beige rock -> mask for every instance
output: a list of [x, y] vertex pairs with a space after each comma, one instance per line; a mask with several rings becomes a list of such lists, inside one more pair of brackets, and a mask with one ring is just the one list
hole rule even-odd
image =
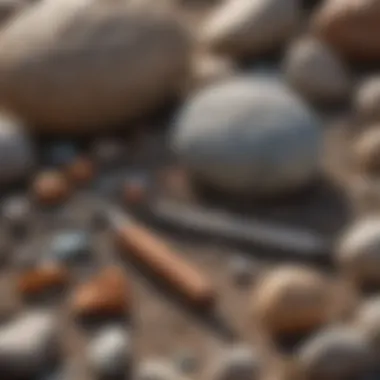
[[187, 76], [189, 47], [190, 43], [187, 33], [177, 21], [166, 12], [143, 10], [128, 6], [125, 1], [75, 0], [47, 0], [39, 3], [26, 11], [12, 23], [0, 37], [0, 103], [26, 119], [40, 131], [82, 133], [109, 128], [140, 116], [164, 104], [177, 94]]
[[353, 224], [343, 235], [340, 239], [337, 245], [336, 260], [343, 273], [355, 283], [359, 285], [380, 285], [380, 219], [375, 216], [369, 216], [362, 219]]
[[321, 326], [328, 322], [333, 316], [333, 296], [332, 287], [328, 279], [316, 271], [300, 266], [284, 266], [272, 270], [259, 282], [254, 290], [252, 297], [252, 305], [253, 317], [270, 333], [275, 335], [282, 334], [304, 333]]
[[279, 0], [230, 0], [221, 4], [220, 8], [215, 11], [202, 29], [200, 37], [203, 42], [215, 51], [238, 58], [249, 56], [257, 56], [280, 47], [291, 37], [296, 29], [299, 25], [301, 11], [299, 2], [294, 0], [287, 1]]
[[357, 91], [355, 95], [354, 102], [355, 109], [358, 114], [365, 119], [370, 120], [380, 120], [380, 76], [375, 76], [365, 79], [359, 86]]
[[380, 15], [380, 2], [377, 0], [329, 0], [324, 3], [320, 10], [316, 15], [312, 23], [315, 34], [319, 36], [330, 45], [339, 53], [351, 60], [372, 61], [380, 61], [380, 46], [378, 38], [380, 31], [380, 25], [379, 21]]
[[287, 78], [290, 83], [303, 95], [312, 100], [323, 103], [330, 103], [345, 101], [349, 96], [351, 81], [348, 71], [344, 64], [335, 53], [322, 43], [314, 38], [307, 37], [299, 40], [291, 47], [287, 54], [284, 65]]

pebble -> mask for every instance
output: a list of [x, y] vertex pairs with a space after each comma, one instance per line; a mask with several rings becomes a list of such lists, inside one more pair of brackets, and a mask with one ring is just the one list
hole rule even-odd
[[[0, 103], [7, 109], [28, 121], [30, 127], [39, 132], [82, 134], [106, 132], [126, 125], [131, 120], [156, 110], [178, 95], [188, 76], [190, 56], [190, 37], [186, 29], [173, 15], [166, 12], [157, 12], [153, 9], [131, 9], [129, 1], [109, 2], [66, 0], [38, 2], [17, 17], [0, 36], [0, 49], [3, 53], [0, 59]], [[26, 64], [33, 59], [33, 65]]]
[[229, 261], [229, 268], [233, 282], [238, 285], [242, 285], [242, 286], [250, 284], [252, 280], [255, 275], [255, 269], [250, 260], [245, 257], [241, 255], [233, 255]]
[[358, 286], [373, 285], [380, 286], [380, 219], [375, 216], [368, 216], [357, 221], [344, 232], [337, 243], [335, 258], [341, 271]]
[[129, 284], [122, 270], [117, 267], [107, 267], [87, 282], [79, 286], [74, 292], [70, 301], [70, 306], [73, 314], [79, 317], [101, 316], [108, 317], [122, 316], [129, 312], [131, 305], [131, 297]]
[[88, 359], [92, 369], [101, 378], [111, 378], [115, 377], [119, 378], [123, 375], [126, 376], [131, 364], [131, 358], [132, 352], [130, 338], [127, 332], [123, 328], [116, 326], [106, 327], [99, 331], [90, 344], [88, 355]]
[[40, 203], [44, 205], [52, 206], [60, 204], [67, 200], [71, 194], [72, 190], [70, 184], [67, 179], [63, 174], [58, 171], [50, 170], [46, 170], [36, 175], [32, 185], [32, 191], [36, 200]]
[[56, 166], [62, 166], [67, 165], [72, 162], [77, 155], [77, 148], [73, 143], [69, 142], [58, 142], [60, 143], [55, 143], [48, 147], [47, 151], [45, 155], [48, 164]]
[[290, 265], [284, 265], [273, 269], [266, 274], [253, 290], [251, 299], [252, 304], [251, 307], [254, 319], [269, 333], [276, 336], [307, 333], [329, 322], [334, 315], [335, 307], [337, 307], [331, 284], [328, 278], [317, 271], [304, 266]]
[[210, 86], [194, 95], [184, 106], [177, 118], [171, 134], [171, 148], [191, 175], [219, 191], [236, 196], [245, 195], [260, 197], [276, 196], [288, 191], [295, 191], [309, 184], [318, 176], [320, 165], [320, 152], [322, 140], [322, 133], [319, 122], [310, 110], [279, 80], [268, 74], [246, 74], [230, 80]]
[[149, 359], [151, 360], [146, 360], [141, 363], [137, 370], [136, 380], [182, 380], [180, 376], [176, 372], [174, 368], [167, 362], [163, 360], [157, 359]]
[[140, 205], [146, 202], [148, 197], [148, 185], [149, 187], [148, 179], [144, 176], [135, 176], [126, 179], [123, 186], [123, 198], [124, 202], [128, 205]]
[[92, 249], [91, 244], [91, 240], [90, 236], [88, 232], [84, 230], [63, 230], [53, 236], [50, 244], [49, 251], [49, 256], [54, 259], [64, 262], [74, 262], [81, 259], [88, 257]]
[[368, 120], [373, 120], [380, 121], [380, 75], [376, 76], [372, 76], [366, 79], [361, 83], [359, 84], [358, 88], [354, 97], [354, 106], [355, 110], [363, 119]]
[[288, 51], [285, 58], [284, 67], [286, 77], [290, 84], [302, 95], [315, 102], [328, 104], [337, 103], [341, 103], [349, 98], [351, 87], [351, 79], [347, 68], [335, 53], [326, 45], [314, 38], [304, 37], [295, 42]]
[[22, 195], [14, 195], [3, 200], [2, 209], [2, 215], [5, 221], [10, 228], [12, 233], [17, 237], [24, 236], [28, 229], [30, 222], [30, 218], [32, 211], [31, 205], [29, 199]]
[[96, 172], [95, 166], [91, 159], [87, 157], [77, 157], [66, 167], [65, 172], [70, 181], [78, 185], [83, 185], [87, 184], [93, 180], [95, 176]]
[[210, 379], [215, 380], [254, 380], [259, 378], [261, 370], [261, 362], [257, 354], [249, 347], [242, 345], [238, 345], [226, 349], [220, 356], [216, 365], [211, 374]]
[[17, 289], [22, 296], [27, 297], [39, 295], [49, 290], [65, 287], [69, 281], [69, 273], [67, 268], [56, 263], [46, 263], [38, 267], [22, 271], [18, 276], [17, 281]]
[[292, 0], [284, 2], [281, 0], [228, 0], [220, 5], [206, 22], [204, 27], [201, 29], [200, 38], [203, 43], [213, 51], [222, 54], [237, 58], [257, 57], [282, 47], [293, 35], [300, 23], [301, 17], [301, 7], [299, 2]]
[[47, 312], [37, 311], [33, 311], [23, 315], [1, 327], [0, 332], [0, 373], [6, 378], [30, 378], [43, 372], [56, 359], [59, 354], [58, 327], [56, 323], [55, 316]]
[[21, 180], [26, 179], [34, 167], [36, 161], [34, 145], [25, 131], [26, 125], [21, 124], [19, 121], [4, 114], [0, 114], [0, 160], [3, 164], [0, 171], [0, 186], [10, 185]]
[[182, 349], [177, 352], [173, 360], [175, 368], [181, 373], [184, 374], [189, 374], [194, 372], [198, 369], [199, 365], [198, 359], [197, 358], [195, 352], [189, 349]]
[[359, 378], [365, 374], [369, 368], [372, 352], [367, 340], [359, 332], [344, 326], [334, 326], [320, 332], [311, 338], [300, 347], [298, 355], [298, 361], [300, 366], [305, 374], [307, 379], [314, 380], [342, 380], [350, 378]]
[[328, 0], [323, 3], [321, 7], [315, 14], [311, 23], [311, 29], [316, 36], [324, 41], [329, 45], [340, 55], [347, 59], [354, 61], [362, 61], [374, 63], [380, 61], [380, 45], [377, 37], [380, 33], [380, 23], [378, 22], [380, 15], [380, 8], [377, 0], [364, 0], [362, 1], [350, 0], [343, 1], [339, 0]]
[[357, 169], [362, 173], [378, 176], [380, 173], [380, 124], [377, 126], [371, 127], [366, 130], [355, 140], [353, 148], [353, 157], [357, 165]]

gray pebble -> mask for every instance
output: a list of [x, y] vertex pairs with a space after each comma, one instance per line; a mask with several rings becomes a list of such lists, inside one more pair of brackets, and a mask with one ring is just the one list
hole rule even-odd
[[217, 362], [214, 367], [210, 378], [212, 380], [253, 380], [258, 378], [261, 364], [258, 355], [250, 347], [243, 345], [238, 345], [226, 349], [219, 357]]
[[3, 326], [0, 330], [0, 374], [7, 376], [21, 377], [30, 376], [41, 373], [57, 358], [58, 350], [58, 331], [55, 317], [48, 312], [34, 311], [20, 317]]
[[127, 372], [130, 367], [131, 356], [132, 352], [130, 338], [129, 334], [122, 328], [117, 326], [111, 326], [103, 329], [95, 336], [90, 344], [88, 355], [88, 359], [91, 367], [99, 377], [104, 378], [123, 375]]
[[83, 230], [68, 230], [57, 233], [53, 238], [50, 247], [50, 256], [55, 259], [60, 260], [58, 261], [72, 262], [88, 257], [91, 250], [91, 240], [88, 232]]

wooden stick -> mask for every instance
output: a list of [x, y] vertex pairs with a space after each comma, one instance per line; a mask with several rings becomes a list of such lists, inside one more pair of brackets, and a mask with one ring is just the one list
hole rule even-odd
[[144, 265], [183, 296], [189, 302], [194, 306], [204, 308], [212, 305], [215, 298], [215, 290], [206, 277], [198, 269], [194, 267], [170, 247], [160, 238], [128, 216], [124, 216], [114, 212], [110, 212], [110, 219], [111, 224], [115, 230], [118, 243], [126, 255], [130, 255]]

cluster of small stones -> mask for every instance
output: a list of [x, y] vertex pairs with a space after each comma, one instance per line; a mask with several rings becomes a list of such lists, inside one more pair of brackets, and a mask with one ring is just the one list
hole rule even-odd
[[[188, 22], [177, 9], [196, 2], [138, 0], [107, 2], [96, 0], [8, 0], [0, 1], [0, 190], [20, 185], [24, 190], [3, 198], [1, 212], [4, 232], [0, 247], [0, 264], [13, 269], [9, 280], [22, 309], [0, 324], [0, 376], [6, 379], [73, 379], [76, 375], [64, 370], [62, 315], [44, 302], [50, 298], [59, 299], [73, 324], [93, 319], [102, 320], [86, 344], [85, 364], [96, 379], [113, 379], [131, 376], [138, 380], [175, 380], [196, 378], [199, 356], [185, 349], [174, 358], [153, 358], [144, 360], [133, 370], [133, 341], [129, 319], [135, 308], [130, 280], [113, 256], [106, 265], [91, 265], [97, 261], [92, 238], [104, 224], [104, 216], [97, 208], [87, 229], [73, 227], [71, 222], [51, 233], [42, 253], [34, 257], [29, 250], [29, 241], [40, 221], [48, 219], [54, 225], [66, 204], [80, 193], [118, 193], [120, 203], [130, 208], [146, 203], [152, 183], [143, 175], [124, 175], [122, 182], [102, 182], [115, 168], [128, 168], [133, 149], [117, 138], [101, 138], [104, 133], [132, 127], [133, 122], [180, 99], [181, 105], [168, 130], [166, 143], [188, 179], [235, 200], [248, 196], [253, 202], [295, 193], [326, 177], [322, 163], [327, 109], [344, 109], [355, 121], [355, 135], [347, 147], [352, 175], [344, 191], [353, 191], [359, 182], [377, 190], [380, 171], [380, 6], [377, 0], [326, 0], [313, 7], [302, 6], [313, 1], [281, 0], [228, 0], [215, 2], [200, 23]], [[235, 291], [249, 291], [250, 326], [278, 349], [285, 337], [299, 340], [290, 356], [298, 377], [313, 380], [370, 379], [380, 371], [380, 301], [377, 293], [380, 288], [380, 218], [373, 209], [354, 220], [329, 248], [335, 271], [326, 271], [298, 263], [264, 266], [244, 254], [232, 253], [228, 263], [230, 282]], [[253, 380], [263, 378], [271, 365], [260, 344], [255, 347], [242, 342], [225, 347], [210, 364], [207, 380]], [[39, 150], [37, 135], [62, 135], [60, 141]], [[66, 135], [83, 136], [94, 141], [88, 150], [64, 139]], [[183, 190], [184, 183], [178, 176], [168, 185]], [[261, 65], [262, 60], [281, 54], [274, 64]], [[91, 274], [77, 276], [84, 264]]]

